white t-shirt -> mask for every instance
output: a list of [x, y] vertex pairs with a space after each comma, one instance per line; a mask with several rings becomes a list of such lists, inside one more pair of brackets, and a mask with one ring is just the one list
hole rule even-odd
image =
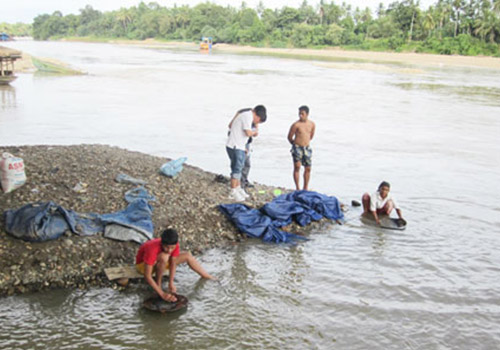
[[389, 193], [385, 199], [381, 197], [379, 192], [378, 191], [376, 192], [370, 196], [370, 211], [375, 211], [378, 209], [382, 209], [390, 199], [393, 203], [396, 209], [400, 209], [397, 203], [390, 193]]
[[245, 131], [246, 130], [252, 131], [253, 114], [252, 111], [248, 111], [239, 114], [234, 120], [232, 124], [226, 146], [230, 148], [234, 148], [245, 151], [246, 144], [248, 140], [249, 136], [248, 137]]

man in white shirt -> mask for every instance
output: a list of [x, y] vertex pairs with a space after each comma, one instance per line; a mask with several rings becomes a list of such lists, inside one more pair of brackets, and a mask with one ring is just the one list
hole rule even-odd
[[[252, 109], [249, 108], [240, 110], [231, 121], [229, 124], [230, 129], [226, 145], [226, 149], [231, 163], [231, 192], [229, 198], [236, 201], [244, 201], [248, 196], [240, 185], [241, 176], [245, 161], [246, 153], [246, 146], [249, 137], [254, 137], [258, 136], [258, 124], [266, 121], [267, 117], [266, 109], [263, 105], [259, 105]], [[254, 124], [255, 130], [251, 131]]]
[[400, 219], [403, 219], [401, 210], [395, 200], [390, 193], [390, 184], [384, 180], [378, 187], [378, 191], [370, 196], [367, 192], [362, 196], [362, 200], [364, 211], [364, 215], [371, 213], [373, 216], [377, 224], [380, 225], [379, 215], [385, 215], [389, 216], [393, 209], [395, 209]]

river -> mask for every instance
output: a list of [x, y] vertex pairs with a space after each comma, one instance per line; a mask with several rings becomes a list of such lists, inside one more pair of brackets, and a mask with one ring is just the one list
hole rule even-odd
[[6, 45], [37, 56], [57, 58], [89, 73], [83, 76], [56, 76], [23, 73], [10, 87], [0, 87], [0, 145], [101, 143], [168, 157], [188, 156], [188, 163], [213, 172], [228, 174], [229, 166], [224, 147], [228, 122], [238, 109], [264, 103], [268, 110], [268, 121], [262, 125], [254, 146], [251, 180], [293, 188], [291, 157], [286, 136], [301, 104], [310, 105], [310, 118], [316, 122], [311, 189], [339, 197], [345, 204], [367, 192], [373, 192], [382, 180], [389, 181], [409, 224], [405, 232], [395, 232], [364, 226], [359, 220], [360, 209], [350, 208], [345, 226], [328, 225], [311, 233], [309, 241], [293, 246], [280, 246], [250, 242], [223, 249], [211, 249], [199, 257], [206, 269], [218, 277], [221, 283], [199, 281], [194, 273], [182, 267], [176, 276], [179, 292], [191, 299], [188, 310], [179, 314], [163, 316], [149, 313], [139, 307], [149, 291], [145, 285], [134, 285], [124, 292], [108, 289], [48, 292], [0, 298], [0, 349], [467, 349], [500, 349], [500, 252], [500, 136], [500, 71], [491, 69], [412, 66], [343, 61], [327, 62], [214, 53], [208, 55], [187, 49], [167, 49], [105, 44], [54, 42], [11, 42]]

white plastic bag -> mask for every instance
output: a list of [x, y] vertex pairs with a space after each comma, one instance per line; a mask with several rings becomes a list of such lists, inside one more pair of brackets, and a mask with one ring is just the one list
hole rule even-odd
[[14, 157], [12, 154], [5, 152], [0, 159], [0, 177], [2, 189], [6, 193], [10, 192], [20, 187], [25, 184], [26, 178], [23, 159], [18, 157]]

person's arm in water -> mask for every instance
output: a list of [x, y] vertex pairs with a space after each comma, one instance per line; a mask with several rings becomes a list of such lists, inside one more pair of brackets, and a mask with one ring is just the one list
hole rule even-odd
[[144, 276], [147, 282], [159, 296], [163, 299], [167, 301], [175, 301], [175, 297], [171, 294], [163, 291], [160, 285], [152, 278], [153, 266], [151, 265], [146, 264], [145, 267], [145, 271]]
[[169, 289], [171, 293], [176, 293], [176, 288], [174, 284], [174, 278], [176, 270], [176, 264], [173, 258], [171, 257], [170, 256], [169, 263]]
[[370, 202], [369, 207], [370, 205], [370, 211], [372, 214], [378, 226], [379, 224], [380, 226], [380, 220], [377, 213], [376, 205], [374, 201], [373, 196], [370, 196]]
[[315, 134], [315, 124], [314, 122], [310, 122], [312, 123], [312, 127], [310, 135], [310, 140], [312, 140]]
[[288, 140], [292, 145], [294, 144], [294, 140], [297, 129], [296, 123], [294, 123], [290, 128], [288, 135]]
[[402, 219], [403, 219], [402, 212], [401, 210], [396, 208], [396, 212], [399, 218]]
[[382, 224], [381, 223], [376, 210], [375, 211], [371, 211], [373, 216], [374, 216], [375, 220], [378, 225]]

